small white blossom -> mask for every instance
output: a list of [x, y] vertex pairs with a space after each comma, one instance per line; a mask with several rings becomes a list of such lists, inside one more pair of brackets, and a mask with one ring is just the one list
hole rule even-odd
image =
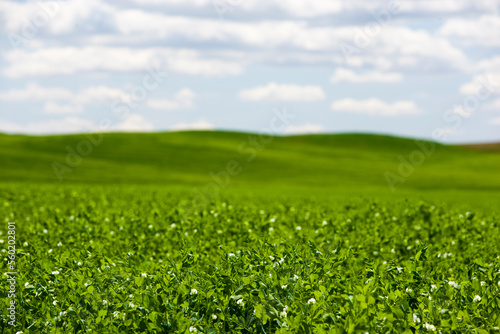
[[107, 300], [103, 300], [102, 303], [104, 306], [107, 305], [108, 305], [108, 301]]
[[273, 223], [277, 220], [275, 218], [271, 218], [270, 221], [272, 223]]
[[44, 234], [47, 234], [48, 232], [45, 228], [43, 231]]
[[244, 302], [243, 299], [239, 299], [237, 302], [237, 306], [238, 305], [242, 307], [244, 306]]
[[287, 287], [287, 285], [282, 285], [281, 287], [284, 291]]
[[301, 226], [297, 226], [296, 229], [296, 230], [300, 231], [302, 229]]
[[147, 273], [142, 273], [141, 276], [143, 277], [147, 277]]
[[130, 294], [129, 297], [130, 299], [134, 298], [133, 294]]
[[323, 221], [322, 224], [324, 226], [325, 226], [329, 223], [327, 221]]
[[195, 333], [198, 332], [197, 328], [192, 326], [189, 328], [189, 332], [191, 333]]
[[481, 297], [479, 295], [475, 295], [474, 299], [472, 300], [475, 302], [480, 302], [481, 301]]
[[234, 253], [230, 253], [229, 252], [228, 257], [233, 257], [236, 255]]
[[133, 308], [136, 306], [132, 303], [129, 303], [129, 305], [132, 309]]
[[49, 254], [53, 252], [52, 248], [51, 250], [50, 248], [48, 251]]
[[423, 326], [426, 330], [431, 331], [435, 331], [436, 329], [437, 328], [433, 325], [426, 323]]
[[82, 265], [82, 262], [78, 262], [77, 265], [80, 266]]
[[153, 225], [149, 225], [148, 228], [151, 229], [153, 228]]
[[60, 274], [60, 272], [56, 270], [56, 271], [51, 272], [53, 273], [51, 274], [56, 275]]
[[212, 314], [212, 318], [213, 320], [217, 320], [217, 318], [218, 318], [216, 314]]
[[418, 324], [419, 323], [421, 322], [420, 318], [417, 316], [418, 315], [414, 313], [413, 316], [413, 322]]
[[24, 244], [24, 247], [28, 247], [28, 242], [24, 242], [23, 246]]
[[313, 298], [311, 298], [311, 299], [307, 301], [307, 304], [312, 305], [310, 304], [315, 304], [316, 302], [317, 301]]
[[120, 316], [120, 312], [119, 311], [115, 311], [114, 313], [113, 311], [113, 315], [115, 318], [119, 318]]
[[57, 300], [54, 300], [53, 303], [54, 306], [56, 306], [58, 302]]
[[191, 289], [190, 293], [191, 295], [195, 295], [199, 293], [198, 292], [196, 289]]
[[60, 242], [56, 245], [59, 247], [61, 247], [63, 245], [62, 242]]
[[458, 284], [457, 283], [453, 281], [449, 281], [448, 283], [449, 285], [454, 287], [457, 288], [458, 286]]

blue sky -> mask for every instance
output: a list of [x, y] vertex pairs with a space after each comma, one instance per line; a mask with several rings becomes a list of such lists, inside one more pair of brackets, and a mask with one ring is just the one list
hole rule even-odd
[[444, 142], [477, 142], [500, 141], [500, 0], [385, 1], [371, 0], [132, 0], [0, 1], [0, 132], [35, 134], [69, 133], [99, 131], [103, 122], [108, 122], [107, 131], [163, 131], [197, 129], [220, 129], [259, 132], [267, 129], [274, 109], [285, 109], [296, 117], [278, 134], [358, 132], [382, 133], [438, 140]]

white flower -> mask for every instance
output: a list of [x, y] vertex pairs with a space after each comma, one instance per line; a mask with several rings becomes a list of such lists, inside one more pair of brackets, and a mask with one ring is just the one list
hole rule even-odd
[[272, 256], [269, 256], [269, 258], [273, 261], [276, 259]]
[[54, 300], [53, 303], [54, 306], [56, 306], [58, 302], [57, 300]]
[[147, 277], [147, 273], [142, 273], [141, 276], [143, 277]]
[[419, 323], [421, 322], [420, 318], [417, 316], [418, 315], [414, 313], [413, 316], [413, 322], [418, 324]]
[[89, 283], [85, 283], [84, 285], [85, 287], [89, 286]]
[[62, 317], [66, 315], [68, 313], [65, 311], [63, 311], [59, 313], [59, 316]]
[[284, 309], [280, 314], [280, 317], [286, 318], [287, 317], [287, 313]]
[[480, 284], [481, 286], [485, 286], [487, 284], [483, 281], [481, 281]]
[[406, 292], [408, 293], [412, 293], [413, 292], [412, 289], [408, 288], [406, 288]]
[[296, 230], [300, 231], [302, 229], [301, 226], [297, 226], [296, 229]]
[[234, 253], [230, 253], [229, 252], [228, 257], [233, 257], [236, 255]]
[[307, 304], [312, 305], [310, 304], [315, 304], [316, 302], [317, 301], [313, 298], [311, 298], [311, 299], [307, 301]]
[[130, 299], [134, 298], [133, 294], [130, 294], [129, 297]]
[[435, 331], [436, 329], [437, 328], [433, 325], [426, 323], [423, 326], [426, 330], [431, 331]]
[[104, 305], [108, 305], [108, 301], [107, 300], [103, 300], [102, 303]]
[[26, 247], [28, 246], [28, 242], [24, 242], [23, 246], [24, 244], [24, 247]]
[[281, 287], [284, 291], [287, 287], [287, 285], [282, 285]]
[[132, 309], [133, 308], [136, 306], [132, 303], [129, 303], [129, 305]]
[[196, 327], [191, 326], [189, 329], [189, 332], [192, 333], [196, 333], [198, 331]]
[[190, 293], [191, 295], [195, 295], [199, 293], [198, 292], [196, 289], [191, 289]]
[[116, 233], [114, 231], [110, 231], [110, 235], [114, 235]]
[[243, 299], [239, 299], [237, 302], [237, 306], [238, 305], [242, 307], [244, 306], [244, 302]]
[[29, 282], [26, 282], [25, 285], [25, 287], [28, 287], [29, 286]]
[[324, 226], [325, 226], [329, 223], [327, 221], [323, 221], [322, 224]]
[[48, 232], [45, 228], [43, 231], [44, 234], [47, 234]]
[[272, 223], [273, 223], [277, 220], [275, 218], [271, 218], [270, 221]]
[[216, 314], [212, 314], [212, 318], [213, 320], [217, 320], [217, 318], [218, 318]]
[[50, 249], [48, 251], [49, 254], [53, 252], [52, 251], [54, 250]]
[[269, 229], [270, 232], [274, 231], [274, 229], [275, 228], [271, 227]]
[[294, 275], [293, 280], [295, 281], [299, 279], [300, 278], [296, 275]]
[[481, 297], [479, 295], [475, 295], [474, 299], [473, 300], [474, 302], [478, 302], [481, 301]]
[[120, 314], [120, 312], [119, 311], [115, 311], [114, 313], [113, 311], [113, 315], [115, 318], [119, 318]]
[[82, 262], [78, 262], [77, 265], [80, 266], [82, 265]]
[[148, 228], [151, 229], [153, 228], [153, 225], [149, 225]]
[[457, 288], [458, 286], [458, 284], [457, 283], [453, 281], [449, 281], [448, 283], [449, 285], [454, 287]]
[[60, 242], [56, 245], [59, 247], [63, 246], [62, 245], [62, 242]]
[[175, 228], [176, 226], [176, 225], [174, 222], [172, 225], [171, 223], [171, 228]]
[[25, 332], [21, 331], [17, 331], [16, 334], [22, 334]]
[[51, 274], [56, 275], [60, 274], [60, 272], [56, 270], [56, 271], [51, 272], [53, 273]]

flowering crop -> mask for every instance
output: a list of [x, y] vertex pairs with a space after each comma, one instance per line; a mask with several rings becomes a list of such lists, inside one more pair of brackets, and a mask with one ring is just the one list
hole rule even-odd
[[[187, 217], [182, 208], [187, 196], [183, 190], [143, 189], [132, 187], [46, 188], [42, 190], [23, 186], [8, 186], [0, 194], [0, 220], [16, 221], [18, 270], [17, 325], [14, 332], [35, 333], [282, 333], [290, 332], [307, 333], [500, 333], [500, 262], [497, 245], [500, 236], [498, 211], [467, 211], [458, 205], [431, 204], [414, 200], [391, 202], [361, 199], [341, 200], [273, 197], [269, 195], [227, 194]], [[0, 289], [2, 327], [8, 330], [7, 305], [7, 284]], [[0, 242], [7, 238], [3, 229]]]

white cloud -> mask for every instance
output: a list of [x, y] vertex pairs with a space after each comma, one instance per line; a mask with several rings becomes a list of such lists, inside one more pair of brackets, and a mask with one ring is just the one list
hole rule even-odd
[[200, 120], [192, 123], [179, 123], [174, 125], [169, 128], [169, 130], [176, 131], [198, 130], [214, 130], [214, 125], [207, 121], [204, 120]]
[[334, 83], [345, 81], [358, 83], [373, 82], [389, 83], [393, 82], [397, 82], [401, 81], [403, 77], [401, 73], [391, 72], [372, 71], [360, 74], [358, 74], [351, 70], [343, 68], [337, 68], [333, 76], [329, 79]]
[[15, 101], [38, 100], [56, 100], [71, 99], [74, 93], [69, 90], [61, 88], [46, 88], [39, 85], [35, 83], [31, 83], [27, 85], [26, 89], [14, 89], [2, 92], [0, 92], [0, 100], [7, 101]]
[[186, 88], [181, 90], [176, 94], [172, 100], [164, 99], [148, 100], [147, 105], [151, 108], [161, 110], [175, 110], [186, 109], [190, 108], [194, 105], [194, 101], [197, 94]]
[[325, 128], [321, 125], [317, 124], [311, 124], [307, 123], [309, 124], [299, 125], [289, 125], [285, 128], [284, 133], [287, 134], [313, 134], [325, 132]]
[[0, 132], [24, 134], [40, 135], [43, 134], [53, 134], [80, 133], [96, 128], [96, 125], [91, 121], [84, 119], [71, 116], [63, 119], [42, 121], [38, 122], [31, 122], [23, 125], [0, 120]]
[[358, 100], [347, 98], [333, 102], [331, 106], [334, 111], [348, 112], [352, 113], [372, 115], [388, 116], [409, 115], [419, 114], [421, 112], [413, 101], [399, 101], [392, 103], [387, 103], [376, 98], [365, 100]]
[[43, 112], [47, 114], [61, 115], [74, 114], [82, 113], [84, 108], [80, 105], [63, 105], [50, 101], [46, 102], [43, 108]]
[[500, 125], [500, 117], [496, 118], [495, 118], [490, 121], [491, 124]]
[[[474, 76], [471, 81], [464, 84], [460, 87], [460, 92], [465, 95], [475, 95], [481, 90], [485, 89], [491, 93], [496, 94], [500, 94], [500, 82], [498, 78], [494, 75], [488, 74], [480, 74]], [[500, 71], [499, 73], [499, 79], [500, 77]]]
[[265, 86], [261, 86], [249, 89], [243, 90], [239, 92], [239, 97], [244, 100], [253, 101], [298, 101], [309, 102], [323, 100], [325, 95], [321, 87], [309, 85], [303, 86], [291, 84], [279, 84], [272, 82]]
[[75, 102], [84, 104], [93, 103], [100, 103], [105, 102], [110, 103], [116, 101], [127, 101], [131, 99], [129, 95], [124, 91], [120, 89], [108, 87], [108, 86], [101, 85], [99, 86], [89, 87], [82, 90], [76, 94], [75, 98]]
[[130, 114], [120, 123], [113, 127], [113, 131], [124, 132], [149, 132], [154, 130], [154, 127], [152, 123], [144, 119], [143, 115], [137, 114]]
[[459, 43], [463, 43], [467, 45], [471, 45], [500, 46], [500, 16], [496, 15], [482, 15], [479, 19], [473, 20], [474, 19], [453, 18], [449, 19], [438, 31], [439, 35], [453, 39]]
[[153, 63], [161, 59], [164, 63], [161, 70], [193, 75], [219, 76], [240, 74], [243, 70], [239, 63], [228, 60], [203, 58], [196, 50], [159, 48], [133, 49], [122, 47], [89, 46], [81, 48], [72, 47], [50, 48], [39, 49], [31, 52], [23, 50], [13, 50], [6, 52], [4, 57], [9, 64], [3, 71], [4, 76], [15, 78], [33, 76], [65, 74], [74, 74], [79, 72], [106, 71], [126, 72], [135, 71], [145, 71], [152, 67]]

